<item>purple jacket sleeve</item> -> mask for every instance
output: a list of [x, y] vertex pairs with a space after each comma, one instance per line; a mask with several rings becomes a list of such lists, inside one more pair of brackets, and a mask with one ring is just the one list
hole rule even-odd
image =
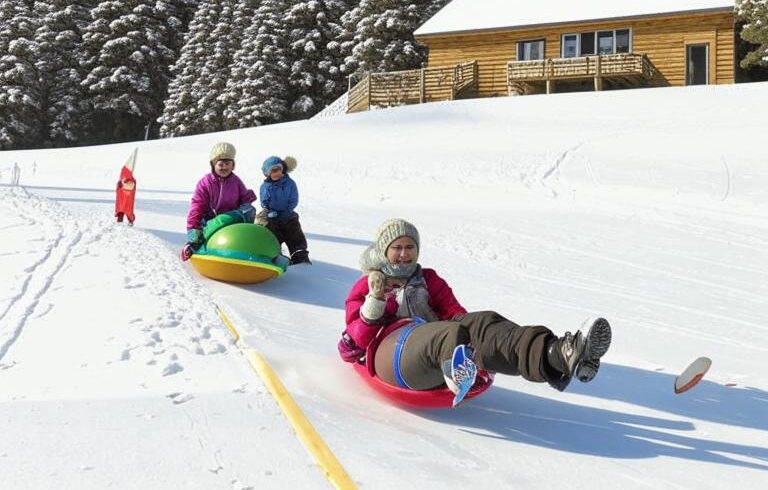
[[209, 189], [205, 182], [205, 176], [198, 181], [192, 197], [190, 207], [187, 218], [187, 231], [197, 228], [201, 228], [201, 221], [208, 210], [210, 200]]
[[247, 203], [251, 203], [257, 200], [257, 197], [255, 193], [252, 189], [248, 189], [242, 181], [242, 180], [238, 178], [239, 205]]

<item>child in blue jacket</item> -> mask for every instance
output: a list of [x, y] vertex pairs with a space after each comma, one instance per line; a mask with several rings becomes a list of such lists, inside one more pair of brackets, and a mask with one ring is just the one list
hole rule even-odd
[[296, 168], [297, 162], [295, 158], [291, 157], [280, 158], [276, 156], [270, 156], [263, 162], [262, 169], [265, 179], [260, 187], [260, 201], [262, 209], [256, 218], [256, 223], [266, 226], [276, 237], [281, 245], [285, 242], [289, 251], [291, 265], [302, 263], [311, 264], [307, 248], [307, 242], [299, 220], [299, 216], [295, 211], [299, 198], [298, 188], [294, 180], [287, 174]]

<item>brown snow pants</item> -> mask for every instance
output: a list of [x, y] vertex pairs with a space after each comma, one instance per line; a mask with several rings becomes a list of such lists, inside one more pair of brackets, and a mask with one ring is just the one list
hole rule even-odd
[[[458, 321], [441, 321], [422, 324], [413, 329], [404, 342], [399, 362], [400, 374], [409, 387], [416, 390], [434, 389], [444, 383], [441, 367], [441, 362], [452, 357], [454, 348], [461, 344], [469, 344], [474, 351], [474, 359], [479, 369], [511, 375], [519, 375], [531, 382], [556, 382], [562, 375], [550, 368], [546, 360], [546, 351], [549, 341], [555, 337], [551, 330], [543, 326], [521, 326], [492, 311], [470, 312]], [[405, 326], [392, 332], [381, 342], [375, 354], [374, 367], [378, 377], [390, 384], [398, 386], [394, 373], [395, 346]]]

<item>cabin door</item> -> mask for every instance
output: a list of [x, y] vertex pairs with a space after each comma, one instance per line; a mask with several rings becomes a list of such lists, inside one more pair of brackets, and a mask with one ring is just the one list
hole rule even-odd
[[691, 44], [686, 46], [686, 85], [704, 85], [708, 83], [709, 77], [709, 44]]

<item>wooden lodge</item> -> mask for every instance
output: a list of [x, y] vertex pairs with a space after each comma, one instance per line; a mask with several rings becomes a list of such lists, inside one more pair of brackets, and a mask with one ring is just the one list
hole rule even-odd
[[421, 70], [366, 74], [359, 80], [351, 80], [348, 104], [349, 112], [389, 106], [459, 98], [664, 86], [735, 83], [735, 19], [733, 2], [721, 0], [646, 0], [642, 2], [593, 0], [543, 0], [539, 2], [516, 0], [454, 0], [414, 32], [416, 39], [429, 48], [428, 64]]

